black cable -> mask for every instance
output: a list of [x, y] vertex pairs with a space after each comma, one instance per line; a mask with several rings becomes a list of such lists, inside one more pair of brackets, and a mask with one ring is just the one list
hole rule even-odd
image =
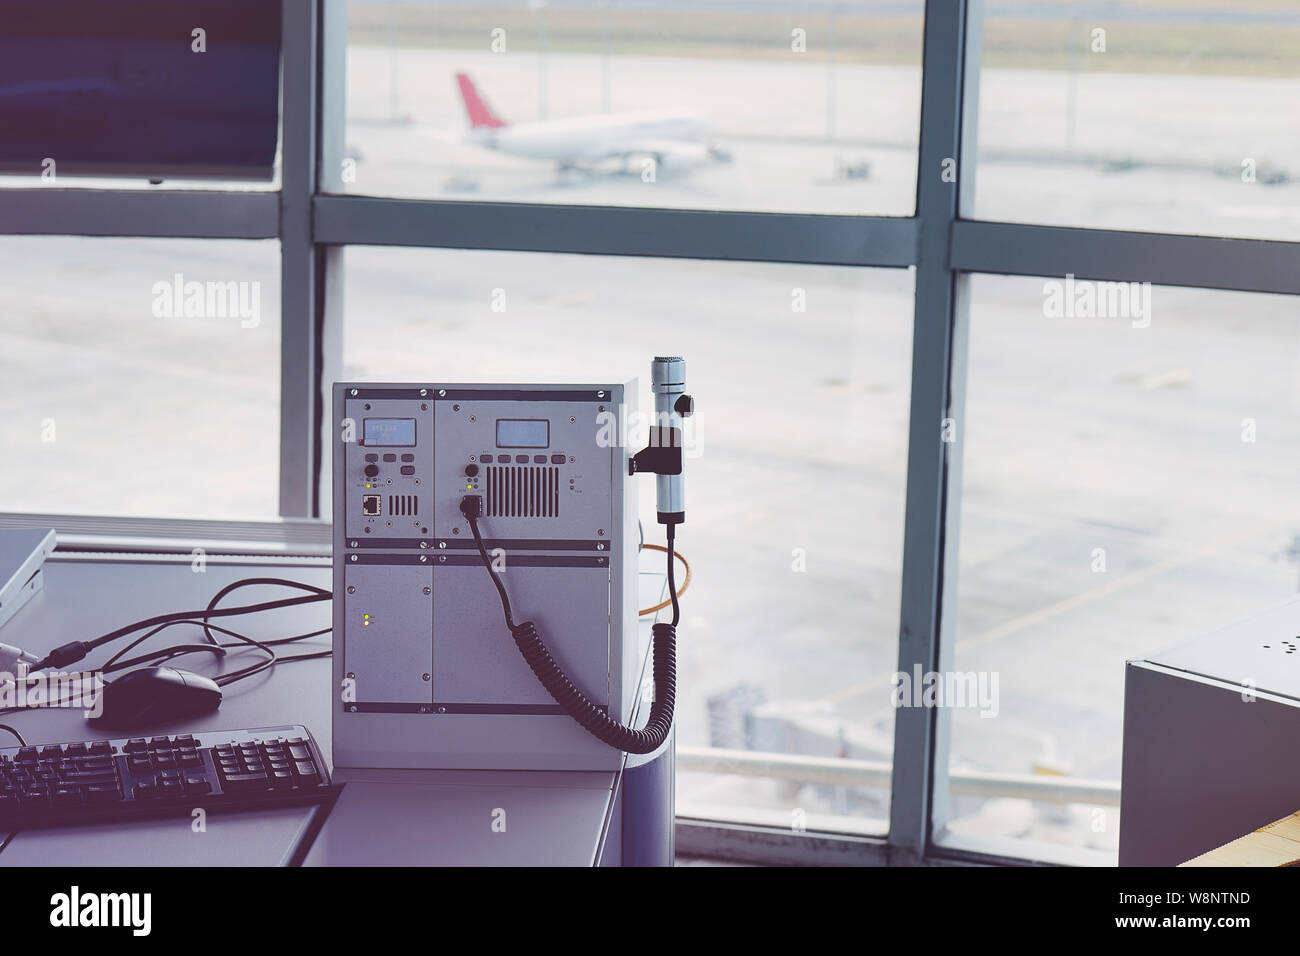
[[[265, 640], [263, 643], [269, 646], [277, 646], [288, 643], [294, 642], [328, 634], [332, 631], [332, 627], [326, 627], [314, 631], [288, 637]], [[236, 645], [228, 644], [219, 645], [228, 648]]]
[[111, 666], [105, 666], [95, 669], [101, 673], [110, 673], [143, 664], [161, 665], [174, 658], [194, 653], [208, 653], [219, 652], [219, 656], [224, 656], [226, 650], [218, 646], [210, 645], [206, 643], [180, 644], [153, 651], [125, 661], [116, 662]]
[[[316, 596], [313, 600], [324, 600], [332, 598], [332, 591], [289, 579], [273, 578], [247, 578], [236, 581], [223, 588], [209, 601], [206, 611], [209, 615], [214, 611], [223, 597], [241, 588], [260, 585], [289, 587], [305, 591]], [[211, 634], [209, 628], [205, 625], [204, 629], [205, 637], [213, 644], [217, 643]], [[296, 638], [284, 639], [291, 640]]]
[[[195, 650], [209, 650], [210, 645], [178, 645], [171, 648], [164, 648], [151, 655], [144, 655], [132, 661], [130, 665], [151, 661], [162, 662], [180, 654], [179, 648], [191, 648]], [[268, 662], [262, 662], [254, 667], [219, 676], [213, 680], [224, 686], [236, 682], [263, 670], [270, 666]], [[273, 662], [275, 666], [292, 662], [318, 659], [332, 656], [332, 649], [285, 657], [277, 655]], [[265, 642], [260, 642], [268, 647], [291, 640], [299, 640], [305, 637], [328, 633], [329, 629], [323, 631]], [[55, 701], [48, 702], [47, 706], [71, 705], [82, 698], [78, 696]], [[15, 706], [0, 709], [0, 715], [12, 713], [31, 711], [30, 707]], [[232, 643], [219, 646], [227, 648], [243, 646], [242, 644]], [[128, 662], [121, 662], [115, 669], [128, 666]], [[174, 655], [168, 652], [174, 650], [179, 650]], [[198, 621], [186, 622], [199, 625]]]
[[[262, 672], [277, 664], [280, 660], [270, 643], [256, 641], [246, 636], [208, 623], [205, 618], [204, 633], [212, 643], [217, 644], [211, 633], [212, 629], [221, 631], [266, 651], [268, 655], [267, 659], [243, 669], [214, 678], [218, 685], [224, 687]], [[283, 578], [248, 578], [234, 582], [221, 590], [211, 599], [206, 610], [207, 615], [221, 613], [215, 608], [222, 598], [239, 588], [259, 585], [286, 586], [309, 592], [312, 596], [307, 601], [332, 599], [332, 591]], [[325, 632], [319, 631], [275, 641], [278, 644]], [[299, 660], [327, 656], [328, 651], [310, 655], [299, 655], [291, 659]]]
[[[83, 659], [91, 650], [147, 627], [153, 628], [116, 653], [98, 670], [107, 673], [146, 663], [158, 664], [186, 654], [206, 651], [224, 657], [228, 648], [246, 646], [265, 651], [267, 658], [255, 664], [214, 678], [217, 685], [224, 686], [255, 675], [281, 662], [315, 659], [332, 655], [330, 650], [283, 658], [279, 657], [272, 647], [330, 633], [329, 627], [301, 634], [264, 641], [258, 641], [233, 630], [212, 623], [209, 618], [233, 616], [330, 600], [333, 594], [329, 590], [284, 578], [248, 578], [231, 583], [220, 590], [202, 611], [172, 612], [133, 623], [86, 642], [71, 642], [56, 649], [35, 665], [33, 669], [65, 665]], [[162, 630], [181, 624], [202, 626], [206, 643], [173, 645], [123, 661], [122, 656]], [[216, 607], [223, 597], [238, 589], [257, 585], [289, 587], [308, 592], [305, 596], [226, 608]], [[214, 631], [236, 638], [236, 642], [222, 644], [213, 636]], [[0, 714], [24, 710], [20, 707], [0, 709]]]
[[[108, 673], [151, 660], [162, 655], [175, 656], [167, 653], [176, 648], [167, 648], [124, 661], [118, 660], [125, 654], [156, 634], [170, 627], [186, 624], [203, 625], [202, 621], [182, 619], [161, 624], [131, 642], [117, 652], [104, 663], [95, 669], [104, 673]], [[213, 653], [220, 657], [224, 657], [225, 651], [220, 645], [206, 643], [199, 645], [190, 644], [176, 646], [190, 648], [196, 651], [205, 650]]]
[[8, 732], [13, 735], [21, 746], [26, 747], [27, 743], [21, 734], [14, 728], [6, 724], [0, 724], [0, 729]]
[[[204, 622], [198, 620], [175, 621], [163, 625], [124, 648], [108, 662], [97, 669], [103, 672], [110, 672], [150, 662], [161, 663], [174, 657], [196, 652], [212, 652], [223, 656], [228, 649], [237, 648], [252, 643], [248, 636], [214, 624], [207, 625], [213, 630], [238, 638], [237, 642], [213, 644], [187, 644], [170, 646], [124, 661], [117, 661], [118, 657], [164, 627], [186, 624], [203, 627]], [[288, 637], [265, 640], [257, 643], [269, 648], [330, 633], [331, 628], [323, 628], [318, 630]], [[276, 663], [302, 659], [312, 659], [333, 654], [331, 649], [317, 653], [287, 657], [276, 656]]]
[[[99, 670], [109, 672], [150, 662], [158, 664], [189, 653], [210, 651], [224, 657], [227, 649], [245, 644], [267, 652], [267, 659], [240, 670], [217, 676], [214, 680], [221, 687], [266, 670], [280, 661], [272, 646], [330, 633], [331, 627], [268, 641], [256, 641], [238, 632], [212, 623], [208, 618], [225, 612], [215, 610], [220, 600], [237, 589], [253, 586], [284, 586], [306, 591], [311, 597], [270, 603], [280, 606], [324, 600], [333, 597], [330, 591], [300, 582], [282, 578], [248, 578], [231, 583], [220, 590], [209, 602], [204, 611], [194, 616], [199, 619], [182, 618], [166, 620], [116, 653]], [[160, 631], [179, 624], [202, 626], [206, 644], [175, 645], [124, 661], [120, 660], [123, 655]], [[213, 636], [214, 631], [236, 638], [239, 643], [222, 644]], [[285, 660], [315, 659], [331, 652], [322, 652], [317, 654], [296, 656]]]
[[215, 681], [223, 687], [259, 673], [270, 666], [277, 666], [298, 661], [318, 659], [332, 656], [332, 650], [323, 651], [285, 657], [276, 655], [275, 660], [255, 669], [248, 669], [248, 672], [238, 672], [228, 675], [223, 675]]
[[[249, 579], [227, 586], [216, 596], [206, 609], [163, 614], [127, 625], [88, 641], [71, 642], [57, 648], [33, 666], [33, 670], [49, 667], [61, 667], [82, 660], [91, 650], [139, 630], [160, 624], [184, 619], [234, 616], [329, 600], [333, 595], [327, 590], [284, 579]], [[278, 583], [311, 592], [305, 596], [225, 608], [215, 608], [214, 603], [232, 590], [254, 583]]]
[[466, 496], [461, 503], [461, 511], [467, 519], [483, 563], [499, 593], [507, 625], [519, 650], [535, 675], [555, 701], [587, 731], [605, 743], [629, 753], [644, 754], [653, 752], [664, 743], [671, 731], [675, 701], [675, 629], [679, 614], [673, 578], [673, 525], [668, 525], [668, 549], [669, 584], [673, 594], [674, 617], [672, 623], [655, 623], [652, 628], [655, 695], [646, 726], [638, 731], [614, 720], [589, 700], [567, 677], [548, 651], [534, 623], [530, 621], [514, 624], [508, 596], [488, 556], [478, 525], [482, 502], [478, 496]]

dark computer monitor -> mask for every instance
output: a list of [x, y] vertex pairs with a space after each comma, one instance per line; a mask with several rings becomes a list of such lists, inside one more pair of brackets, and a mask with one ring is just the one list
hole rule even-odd
[[40, 175], [53, 159], [56, 179], [66, 175], [163, 178], [270, 180], [278, 141], [281, 9], [279, 0], [0, 0], [0, 173]]

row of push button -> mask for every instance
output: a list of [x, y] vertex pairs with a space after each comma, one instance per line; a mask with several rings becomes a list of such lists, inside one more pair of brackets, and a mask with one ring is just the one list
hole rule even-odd
[[134, 785], [133, 794], [137, 800], [202, 795], [210, 793], [212, 789], [211, 783], [205, 776], [199, 775], [184, 776], [180, 770], [163, 770], [153, 779], [144, 779]]
[[[507, 454], [494, 455], [489, 453], [479, 455], [479, 460], [485, 464], [491, 464], [495, 462], [508, 465], [512, 460], [511, 455]], [[564, 464], [567, 460], [565, 455], [557, 453], [549, 456], [550, 464]], [[531, 456], [532, 464], [546, 464], [548, 459], [543, 453]], [[521, 464], [529, 463], [530, 456], [526, 454], [518, 454], [513, 457], [514, 463]]]
[[[387, 453], [382, 456], [383, 462], [397, 462], [397, 455], [393, 453]], [[380, 456], [376, 453], [367, 453], [365, 456], [365, 461], [370, 462], [376, 462], [380, 460]], [[415, 458], [413, 454], [404, 452], [401, 456], [401, 462], [414, 462]]]
[[[13, 763], [22, 764], [56, 761], [65, 758], [92, 756], [110, 756], [113, 751], [108, 740], [89, 743], [73, 743], [64, 747], [60, 745], [49, 745], [40, 749], [30, 746], [19, 748], [13, 758]], [[0, 754], [0, 764], [9, 760], [8, 755]]]
[[179, 814], [199, 805], [207, 810], [242, 809], [317, 800], [329, 790], [327, 766], [304, 726], [295, 725], [254, 730], [86, 741], [40, 746], [0, 747], [0, 835], [29, 826], [62, 825]]
[[248, 790], [289, 789], [299, 786], [311, 786], [320, 782], [320, 775], [315, 765], [310, 747], [304, 738], [277, 738], [258, 743], [250, 741], [235, 745], [220, 746], [214, 749], [214, 757], [221, 777], [223, 788], [228, 791]]

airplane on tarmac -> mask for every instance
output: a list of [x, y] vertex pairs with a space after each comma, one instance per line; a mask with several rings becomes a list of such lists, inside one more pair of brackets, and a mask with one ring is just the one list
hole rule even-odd
[[726, 162], [730, 155], [706, 142], [707, 127], [700, 113], [690, 110], [668, 110], [596, 115], [568, 119], [507, 123], [491, 109], [466, 72], [455, 74], [470, 126], [468, 141], [511, 155], [555, 162], [562, 169], [571, 169], [612, 159], [654, 158], [656, 166], [672, 172], [709, 162]]

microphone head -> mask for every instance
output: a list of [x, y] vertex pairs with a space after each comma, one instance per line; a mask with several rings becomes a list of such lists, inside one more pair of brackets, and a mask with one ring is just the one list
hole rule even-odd
[[652, 364], [651, 375], [652, 392], [659, 393], [673, 391], [679, 391], [684, 387], [685, 379], [685, 363], [682, 357], [654, 357]]

